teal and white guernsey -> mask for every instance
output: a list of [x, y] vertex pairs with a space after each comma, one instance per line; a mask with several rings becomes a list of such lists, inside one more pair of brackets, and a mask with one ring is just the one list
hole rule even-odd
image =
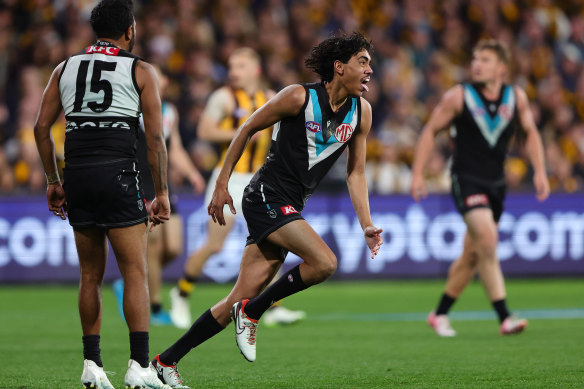
[[464, 84], [464, 105], [462, 113], [452, 122], [455, 128], [454, 135], [455, 148], [452, 169], [452, 173], [464, 177], [469, 177], [478, 180], [499, 183], [504, 181], [504, 163], [509, 141], [518, 125], [515, 93], [512, 85], [503, 85], [499, 94], [499, 98], [494, 101], [487, 100], [476, 85], [470, 84]]
[[330, 107], [328, 95], [323, 84], [302, 84], [306, 91], [306, 97], [303, 107], [298, 115], [286, 118], [275, 124], [272, 137], [272, 144], [265, 163], [259, 170], [251, 181], [250, 185], [261, 183], [268, 185], [285, 200], [290, 202], [299, 211], [303, 208], [306, 201], [335, 162], [348, 144], [353, 135], [359, 131], [361, 116], [361, 106], [359, 97], [349, 97], [336, 113]]

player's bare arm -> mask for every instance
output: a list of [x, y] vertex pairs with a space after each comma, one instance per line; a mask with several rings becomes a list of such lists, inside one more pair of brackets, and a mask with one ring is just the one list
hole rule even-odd
[[539, 201], [544, 201], [549, 195], [549, 184], [546, 172], [544, 152], [542, 142], [533, 117], [526, 94], [520, 87], [515, 87], [515, 91], [517, 102], [517, 107], [520, 124], [521, 129], [525, 132], [526, 138], [525, 147], [527, 154], [534, 169], [534, 176], [533, 180], [536, 191], [536, 196]]
[[173, 110], [175, 119], [171, 125], [169, 138], [170, 140], [168, 153], [169, 163], [172, 167], [178, 170], [182, 177], [186, 178], [193, 186], [196, 193], [202, 193], [205, 187], [205, 181], [198, 170], [193, 163], [183, 146], [178, 127], [178, 113], [175, 107], [173, 106], [170, 108]]
[[62, 110], [59, 87], [59, 78], [64, 62], [61, 62], [54, 70], [47, 86], [42, 96], [40, 108], [36, 120], [34, 128], [35, 139], [47, 179], [47, 197], [49, 210], [65, 221], [66, 215], [66, 211], [65, 194], [61, 184], [58, 172], [55, 153], [54, 142], [51, 133], [51, 127], [57, 119]]
[[426, 165], [435, 146], [435, 137], [438, 132], [448, 127], [454, 118], [462, 112], [463, 106], [463, 89], [462, 85], [457, 85], [446, 92], [432, 112], [430, 118], [423, 129], [417, 144], [415, 154], [415, 158], [412, 167], [412, 179], [410, 189], [411, 196], [417, 201], [426, 196], [427, 192], [424, 180], [423, 172]]
[[269, 100], [276, 95], [276, 92], [274, 90], [270, 89], [269, 89], [265, 91], [266, 99]]
[[212, 200], [208, 207], [208, 212], [214, 222], [218, 222], [221, 225], [225, 225], [223, 213], [223, 205], [229, 204], [231, 212], [236, 214], [232, 199], [227, 189], [227, 183], [234, 167], [240, 158], [249, 140], [256, 132], [267, 129], [280, 120], [286, 117], [298, 114], [304, 103], [306, 95], [305, 89], [300, 85], [295, 84], [287, 87], [281, 91], [260, 108], [254, 112], [238, 130], [228, 149], [226, 156], [217, 181]]
[[198, 138], [207, 141], [220, 143], [225, 142], [230, 142], [233, 138], [237, 129], [230, 129], [226, 130], [220, 128], [220, 122], [224, 119], [231, 116], [236, 107], [235, 99], [228, 87], [222, 87], [211, 94], [203, 112], [197, 128], [197, 134]]
[[371, 127], [372, 117], [371, 105], [361, 96], [361, 117], [360, 130], [350, 141], [348, 148], [348, 157], [346, 173], [346, 179], [348, 188], [352, 203], [359, 221], [364, 232], [364, 236], [371, 251], [371, 258], [374, 258], [383, 242], [380, 234], [384, 230], [374, 227], [370, 213], [368, 190], [365, 173], [366, 155], [366, 140]]
[[155, 200], [152, 202], [150, 212], [150, 219], [154, 226], [163, 222], [169, 219], [170, 212], [170, 208], [168, 196], [167, 169], [168, 162], [162, 124], [162, 110], [157, 77], [155, 69], [149, 64], [139, 60], [136, 69], [136, 79], [141, 92], [140, 97], [144, 122], [145, 134], [148, 152], [148, 160], [155, 186], [156, 196]]

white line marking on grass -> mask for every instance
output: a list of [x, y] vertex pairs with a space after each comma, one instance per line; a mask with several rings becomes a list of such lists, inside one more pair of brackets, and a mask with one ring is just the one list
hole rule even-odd
[[[315, 315], [310, 315], [310, 319], [327, 321], [338, 320], [373, 321], [385, 321], [389, 322], [394, 321], [425, 321], [428, 314], [427, 312], [405, 313], [360, 313], [338, 312], [334, 313]], [[521, 318], [532, 319], [584, 319], [584, 308], [569, 308], [567, 309], [540, 309], [514, 310], [513, 312], [518, 314]], [[465, 320], [469, 321], [478, 320], [489, 320], [496, 319], [495, 311], [454, 311], [449, 314], [449, 317], [454, 320]]]

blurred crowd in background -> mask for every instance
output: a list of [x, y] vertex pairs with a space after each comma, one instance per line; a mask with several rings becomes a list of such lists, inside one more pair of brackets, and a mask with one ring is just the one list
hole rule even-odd
[[[445, 91], [457, 83], [466, 81], [474, 44], [481, 38], [496, 38], [506, 42], [512, 51], [513, 63], [507, 80], [526, 89], [544, 143], [552, 191], [573, 192], [580, 190], [584, 182], [584, 76], [582, 61], [584, 54], [584, 0], [253, 0], [143, 0], [134, 0], [138, 37], [134, 53], [157, 65], [170, 77], [171, 83], [164, 98], [176, 104], [180, 115], [180, 131], [184, 144], [201, 173], [208, 178], [218, 159], [216, 146], [197, 139], [196, 127], [207, 98], [214, 89], [226, 83], [226, 59], [235, 48], [247, 45], [261, 54], [266, 86], [277, 91], [292, 83], [318, 81], [303, 65], [304, 57], [314, 44], [334, 33], [361, 30], [373, 43], [373, 77], [365, 97], [373, 106], [373, 126], [368, 145], [368, 181], [372, 192], [383, 194], [408, 192], [415, 142], [430, 112]], [[33, 128], [43, 90], [55, 65], [96, 40], [87, 19], [96, 0], [0, 0], [0, 194], [44, 193], [45, 179], [34, 141]], [[430, 192], [447, 192], [450, 188], [448, 169], [451, 146], [448, 131], [443, 131], [427, 170]], [[517, 141], [513, 143], [506, 167], [510, 191], [531, 190], [531, 168]], [[335, 190], [344, 183], [344, 166], [341, 161], [329, 175], [328, 183], [319, 190]], [[63, 116], [52, 129], [57, 151], [62, 161], [65, 123]], [[188, 183], [180, 182], [170, 174], [176, 191], [189, 191]]]

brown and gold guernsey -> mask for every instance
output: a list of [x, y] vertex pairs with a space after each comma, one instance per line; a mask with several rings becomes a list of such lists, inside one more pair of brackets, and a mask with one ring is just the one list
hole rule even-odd
[[[264, 164], [271, 142], [271, 130], [269, 131], [262, 131], [256, 134], [253, 140], [248, 144], [239, 160], [232, 171], [235, 173], [254, 173]], [[232, 116], [224, 119], [220, 123], [220, 128], [227, 131], [242, 125], [254, 111], [266, 103], [267, 97], [263, 91], [257, 91], [252, 97], [244, 91], [240, 89], [231, 90], [235, 100], [235, 108]], [[229, 143], [222, 144], [221, 158], [218, 166], [221, 167], [224, 162]]]

